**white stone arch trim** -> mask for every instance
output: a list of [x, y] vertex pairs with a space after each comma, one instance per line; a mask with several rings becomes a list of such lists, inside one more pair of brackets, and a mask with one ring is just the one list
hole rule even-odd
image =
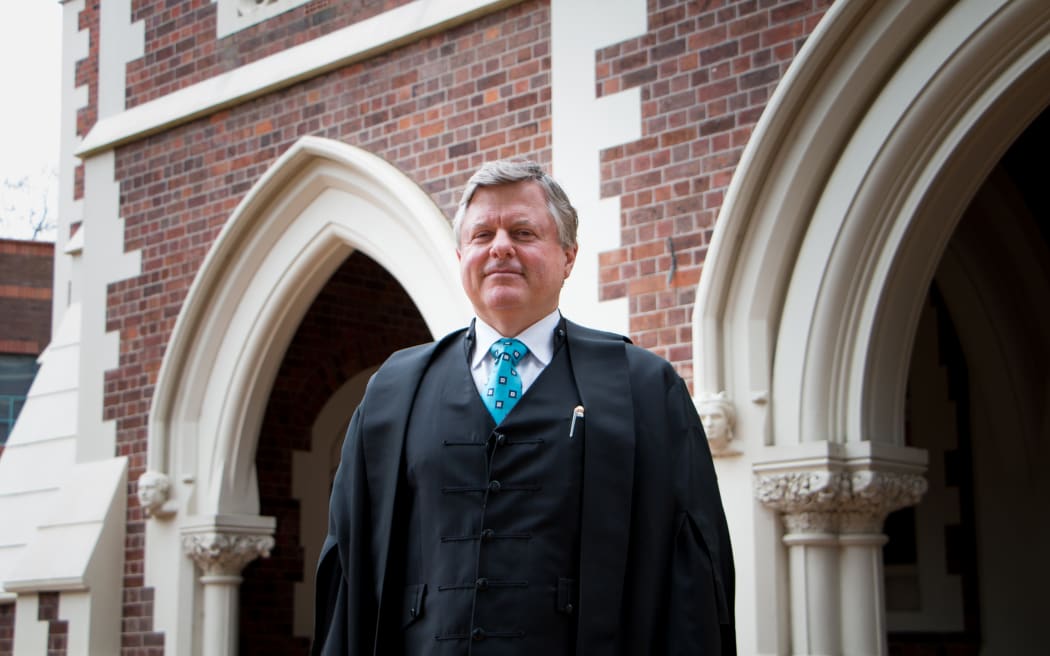
[[464, 323], [470, 312], [459, 286], [454, 240], [446, 217], [414, 182], [383, 160], [357, 148], [327, 139], [304, 137], [281, 156], [242, 201], [214, 243], [192, 285], [175, 326], [159, 375], [150, 418], [148, 467], [171, 475], [182, 515], [254, 515], [259, 511], [254, 463], [255, 443], [269, 390], [285, 349], [308, 306], [335, 269], [355, 250], [360, 250], [383, 266], [406, 290], [433, 334], [440, 335]]
[[741, 414], [739, 432], [752, 449], [763, 444], [794, 445], [815, 441], [903, 443], [901, 420], [908, 361], [918, 311], [939, 257], [961, 213], [992, 165], [1049, 99], [1050, 6], [1038, 1], [885, 2], [849, 0], [833, 5], [785, 76], [757, 127], [726, 196], [701, 279], [694, 318], [698, 391], [712, 393], [726, 388], [737, 402], [771, 401], [771, 409], [755, 404]]

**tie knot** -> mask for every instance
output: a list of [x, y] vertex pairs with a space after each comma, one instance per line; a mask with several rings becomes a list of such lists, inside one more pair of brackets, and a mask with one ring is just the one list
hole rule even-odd
[[501, 361], [507, 361], [516, 366], [519, 362], [528, 352], [528, 348], [520, 341], [516, 339], [510, 339], [502, 338], [495, 341], [490, 348], [489, 351], [498, 364]]

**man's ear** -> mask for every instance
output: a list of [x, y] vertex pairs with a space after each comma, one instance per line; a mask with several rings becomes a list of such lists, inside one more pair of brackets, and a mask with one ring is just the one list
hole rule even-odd
[[566, 261], [564, 273], [564, 278], [568, 278], [573, 268], [578, 250], [578, 244], [574, 244], [571, 248], [564, 250]]

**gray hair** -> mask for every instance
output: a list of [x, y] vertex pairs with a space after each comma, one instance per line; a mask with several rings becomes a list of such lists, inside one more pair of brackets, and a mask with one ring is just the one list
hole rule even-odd
[[568, 249], [576, 246], [578, 219], [577, 213], [561, 186], [537, 163], [525, 160], [498, 160], [486, 163], [469, 179], [457, 209], [452, 225], [458, 246], [460, 242], [460, 229], [469, 204], [478, 188], [530, 181], [538, 183], [542, 189], [547, 200], [547, 209], [557, 228], [561, 247]]

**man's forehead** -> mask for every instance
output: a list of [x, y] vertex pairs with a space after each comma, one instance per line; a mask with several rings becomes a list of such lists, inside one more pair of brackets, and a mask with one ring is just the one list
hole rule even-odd
[[502, 209], [502, 210], [479, 211], [472, 214], [468, 213], [465, 217], [464, 222], [469, 225], [500, 223], [513, 225], [546, 223], [545, 219], [550, 220], [545, 214], [529, 213], [519, 211]]

